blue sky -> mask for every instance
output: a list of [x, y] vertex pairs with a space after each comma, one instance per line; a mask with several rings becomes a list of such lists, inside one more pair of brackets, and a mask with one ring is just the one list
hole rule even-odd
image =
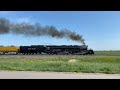
[[[53, 25], [58, 29], [66, 28], [79, 34], [82, 35], [85, 40], [86, 44], [91, 48], [95, 50], [120, 50], [120, 11], [0, 11], [0, 18], [6, 18], [14, 22], [26, 22], [35, 23], [37, 22], [41, 24], [42, 25]], [[43, 44], [48, 45], [81, 45], [80, 43], [66, 39], [65, 38], [59, 39], [48, 37], [43, 36], [41, 37], [27, 37], [22, 35], [4, 34], [5, 35], [0, 35], [0, 45], [8, 46], [9, 45], [14, 45], [18, 46], [23, 45], [39, 45]]]

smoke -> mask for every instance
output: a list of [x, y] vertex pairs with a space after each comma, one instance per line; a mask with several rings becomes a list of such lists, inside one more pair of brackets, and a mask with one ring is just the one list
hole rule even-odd
[[85, 44], [85, 40], [83, 39], [81, 35], [77, 34], [74, 32], [70, 31], [66, 29], [57, 30], [57, 28], [53, 26], [49, 26], [45, 25], [47, 26], [42, 26], [38, 23], [34, 24], [35, 25], [28, 23], [23, 22], [21, 23], [14, 23], [10, 21], [9, 20], [4, 18], [0, 18], [0, 34], [6, 34], [10, 33], [15, 34], [21, 34], [27, 36], [50, 36], [54, 38], [66, 38], [70, 39], [74, 41], [81, 42], [83, 44]]

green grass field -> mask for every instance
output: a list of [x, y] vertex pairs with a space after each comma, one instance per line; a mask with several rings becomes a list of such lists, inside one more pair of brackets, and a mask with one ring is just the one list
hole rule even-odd
[[95, 51], [95, 54], [98, 55], [111, 56], [120, 56], [120, 51], [119, 50], [117, 51]]
[[0, 56], [0, 70], [9, 70], [26, 71], [45, 71], [62, 72], [76, 72], [93, 73], [100, 73], [115, 74], [119, 74], [120, 72], [120, 57], [116, 56], [30, 56], [32, 57], [26, 56], [11, 56], [13, 57], [7, 56]]

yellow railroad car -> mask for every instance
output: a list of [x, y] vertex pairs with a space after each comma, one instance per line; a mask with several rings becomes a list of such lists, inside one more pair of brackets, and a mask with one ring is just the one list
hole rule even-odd
[[18, 53], [19, 49], [18, 47], [13, 46], [9, 46], [3, 47], [5, 46], [0, 46], [0, 52], [3, 53], [15, 52]]

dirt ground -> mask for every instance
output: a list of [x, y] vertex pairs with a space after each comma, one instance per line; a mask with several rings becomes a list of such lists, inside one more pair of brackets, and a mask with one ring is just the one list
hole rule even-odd
[[[62, 58], [66, 57], [71, 58], [77, 57], [79, 58], [90, 57], [88, 58], [97, 57], [101, 56], [99, 57], [104, 56], [106, 55], [0, 55], [0, 58], [57, 58], [62, 57]], [[120, 57], [120, 56], [116, 56], [116, 57]]]
[[120, 74], [106, 74], [92, 73], [73, 73], [59, 72], [40, 72], [26, 71], [0, 71], [0, 79], [120, 79]]

